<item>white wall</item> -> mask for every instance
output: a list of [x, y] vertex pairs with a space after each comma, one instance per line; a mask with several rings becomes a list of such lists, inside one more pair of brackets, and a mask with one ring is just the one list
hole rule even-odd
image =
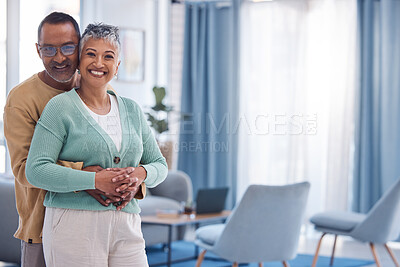
[[81, 0], [81, 28], [82, 33], [88, 23], [95, 22], [102, 22], [118, 26], [122, 28], [128, 28], [144, 30], [145, 34], [145, 64], [144, 81], [140, 82], [123, 82], [116, 79], [112, 81], [112, 85], [119, 95], [128, 97], [133, 99], [143, 106], [148, 106], [154, 103], [152, 89], [156, 82], [155, 54], [155, 32], [157, 28], [155, 24], [155, 5], [159, 2], [155, 0]]

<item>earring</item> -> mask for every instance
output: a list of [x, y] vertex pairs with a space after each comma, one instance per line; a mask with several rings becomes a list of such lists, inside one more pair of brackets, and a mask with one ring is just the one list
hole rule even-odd
[[80, 70], [78, 69], [77, 68], [77, 73], [80, 74]]

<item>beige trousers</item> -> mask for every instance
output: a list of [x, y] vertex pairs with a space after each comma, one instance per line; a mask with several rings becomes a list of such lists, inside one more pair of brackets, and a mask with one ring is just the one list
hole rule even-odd
[[46, 266], [69, 267], [79, 266], [96, 267], [121, 267], [125, 266], [134, 267], [144, 267], [148, 266], [145, 250], [145, 242], [141, 230], [141, 220], [139, 214], [131, 214], [120, 211], [89, 211], [54, 208], [46, 208], [45, 220], [43, 230], [43, 244]]

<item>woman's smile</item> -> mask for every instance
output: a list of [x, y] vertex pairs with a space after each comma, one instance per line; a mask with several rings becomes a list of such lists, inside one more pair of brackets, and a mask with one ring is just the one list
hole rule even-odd
[[95, 77], [101, 78], [108, 73], [103, 71], [89, 70], [90, 73]]

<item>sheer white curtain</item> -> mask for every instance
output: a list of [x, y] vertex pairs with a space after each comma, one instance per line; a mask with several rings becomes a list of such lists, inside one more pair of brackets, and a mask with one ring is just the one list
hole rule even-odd
[[352, 161], [355, 77], [356, 19], [356, 0], [276, 0], [262, 3], [243, 2], [241, 13], [241, 68], [240, 72], [241, 88], [241, 100], [239, 129], [240, 133], [238, 191], [240, 197], [249, 184], [283, 184], [306, 180], [311, 182], [311, 190], [308, 205], [308, 216], [325, 209], [347, 209], [349, 198], [349, 181], [351, 177]]

